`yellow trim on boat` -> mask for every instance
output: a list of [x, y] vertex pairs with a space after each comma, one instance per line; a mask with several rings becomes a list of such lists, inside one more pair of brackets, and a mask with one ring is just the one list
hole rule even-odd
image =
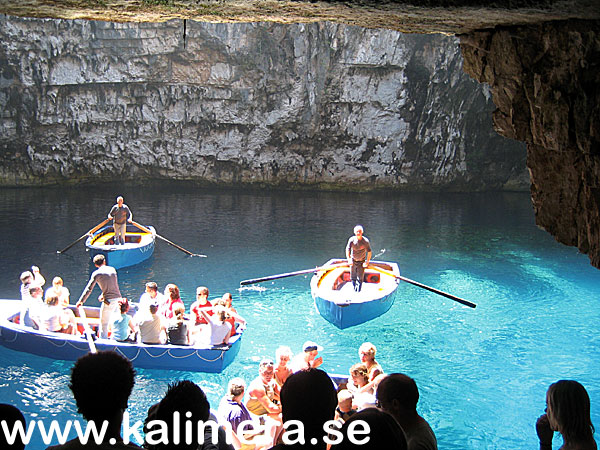
[[[114, 230], [113, 232], [109, 232], [100, 236], [92, 241], [93, 246], [94, 245], [106, 245], [106, 243], [109, 239], [114, 238]], [[126, 235], [129, 236], [139, 236], [144, 237], [142, 236], [150, 235], [150, 233], [140, 232], [130, 233], [132, 232], [127, 232]]]

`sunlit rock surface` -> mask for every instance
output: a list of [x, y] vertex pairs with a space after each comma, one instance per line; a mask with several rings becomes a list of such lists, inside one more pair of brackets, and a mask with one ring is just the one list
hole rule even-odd
[[465, 60], [465, 70], [477, 79], [490, 85], [498, 109], [494, 114], [495, 127], [502, 135], [527, 142], [527, 164], [531, 174], [532, 196], [537, 223], [565, 244], [575, 246], [589, 255], [593, 265], [600, 268], [600, 21], [563, 21], [524, 27], [512, 27], [472, 33], [462, 38], [461, 44]]
[[330, 23], [296, 24], [215, 24], [176, 20], [163, 23], [119, 23], [46, 19], [26, 19], [0, 15], [0, 182], [7, 185], [89, 180], [170, 178], [225, 185], [237, 184], [345, 189], [468, 190], [493, 189], [530, 189], [523, 144], [499, 136], [493, 130], [490, 117], [494, 107], [488, 88], [465, 75], [457, 38], [434, 35], [406, 35], [387, 30], [372, 30]]

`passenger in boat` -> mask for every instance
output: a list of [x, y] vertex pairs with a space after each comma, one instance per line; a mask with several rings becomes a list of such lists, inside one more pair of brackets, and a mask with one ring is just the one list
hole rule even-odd
[[151, 304], [149, 307], [150, 316], [142, 316], [141, 321], [137, 324], [140, 332], [140, 341], [145, 344], [162, 344], [166, 342], [166, 327], [163, 321], [164, 319], [158, 313], [158, 304]]
[[383, 373], [381, 366], [377, 363], [375, 359], [376, 353], [376, 348], [373, 344], [369, 342], [364, 342], [359, 348], [359, 353], [360, 361], [366, 365], [368, 371], [369, 383], [376, 379], [375, 378]]
[[[375, 408], [369, 408], [355, 414], [346, 421], [342, 427], [341, 431], [343, 438], [340, 443], [332, 445], [331, 450], [379, 450], [384, 449], [407, 450], [407, 441], [402, 429], [393, 417], [388, 413]], [[368, 441], [366, 439], [366, 435], [358, 434], [357, 431], [364, 429], [362, 424], [356, 424], [357, 420], [367, 424], [369, 428]], [[353, 439], [349, 439], [351, 432], [353, 435]]]
[[311, 368], [318, 368], [323, 362], [322, 357], [317, 357], [319, 351], [323, 351], [323, 348], [314, 342], [310, 341], [306, 341], [303, 345], [303, 352], [295, 356], [292, 361], [290, 367], [293, 372], [297, 372], [301, 370], [307, 370]]
[[[318, 369], [310, 369], [294, 373], [288, 378], [281, 391], [282, 421], [287, 424], [294, 420], [302, 423], [304, 431], [303, 435], [307, 445], [287, 445], [284, 441], [288, 438], [294, 440], [298, 438], [297, 427], [291, 426], [279, 436], [279, 443], [271, 450], [302, 449], [308, 448], [316, 450], [324, 450], [328, 447], [324, 437], [324, 425], [333, 419], [337, 401], [336, 392], [332, 381], [326, 373]], [[292, 436], [285, 437], [288, 431]]]
[[[38, 266], [32, 266], [33, 273], [30, 271], [25, 271], [21, 273], [20, 278], [21, 283], [20, 290], [21, 298], [22, 302], [20, 314], [20, 319], [19, 323], [24, 324], [25, 317], [28, 306], [31, 302], [30, 288], [35, 285], [42, 287], [45, 283], [44, 277], [40, 274]], [[31, 324], [26, 326], [32, 326]]]
[[42, 298], [43, 296], [43, 289], [39, 286], [34, 284], [29, 286], [28, 294], [22, 301], [21, 320], [21, 324], [27, 327], [31, 327], [38, 330], [42, 326], [41, 322], [43, 314], [44, 303]]
[[214, 315], [210, 315], [206, 309], [199, 308], [198, 310], [208, 323], [208, 328], [204, 327], [204, 331], [208, 331], [208, 337], [206, 337], [207, 332], [202, 332], [197, 338], [199, 342], [206, 341], [212, 346], [219, 346], [224, 344], [228, 344], [232, 329], [231, 325], [227, 320], [229, 316], [226, 309], [222, 306], [217, 306], [213, 308]]
[[[227, 307], [227, 302], [222, 298], [212, 301], [213, 307], [220, 306], [225, 309], [227, 313], [227, 317], [226, 321], [230, 324], [231, 328], [229, 338], [236, 334], [238, 328], [243, 330], [246, 326], [246, 320], [238, 314], [231, 308]], [[207, 310], [207, 313], [213, 312]]]
[[434, 433], [432, 429], [425, 419], [418, 414], [416, 409], [419, 398], [419, 392], [415, 381], [407, 375], [400, 373], [395, 373], [390, 375], [384, 376], [378, 386], [376, 394], [378, 406], [385, 411], [390, 413], [400, 425], [406, 436], [408, 450], [437, 450], [437, 441]]
[[70, 293], [68, 288], [64, 287], [62, 278], [58, 276], [54, 277], [52, 282], [52, 286], [46, 290], [45, 295], [45, 299], [51, 296], [57, 296], [59, 299], [59, 305], [64, 308], [69, 305], [70, 297]]
[[550, 385], [546, 394], [546, 413], [537, 418], [536, 429], [540, 444], [540, 450], [551, 450], [554, 431], [558, 431], [563, 436], [563, 444], [559, 450], [597, 450], [597, 445], [593, 436], [595, 430], [590, 418], [590, 399], [585, 387], [575, 380], [560, 380]]
[[[78, 411], [87, 421], [94, 421], [98, 428], [105, 427], [104, 439], [102, 443], [97, 446], [90, 443], [85, 444], [79, 441], [79, 436], [61, 445], [51, 446], [46, 450], [64, 450], [103, 449], [124, 450], [141, 448], [132, 443], [125, 444], [121, 436], [121, 428], [124, 412], [128, 406], [128, 400], [131, 394], [135, 381], [135, 373], [130, 361], [117, 353], [112, 351], [101, 351], [97, 353], [89, 353], [76, 361], [71, 372], [70, 387], [74, 396]], [[106, 426], [102, 423], [106, 421]]]
[[114, 237], [114, 245], [125, 244], [126, 240], [126, 230], [127, 222], [132, 223], [133, 221], [131, 212], [127, 205], [124, 204], [124, 200], [122, 196], [118, 196], [116, 200], [117, 202], [111, 209], [108, 215], [108, 219], [113, 219]]
[[112, 339], [121, 342], [136, 342], [135, 336], [136, 332], [133, 319], [128, 313], [130, 308], [129, 301], [125, 298], [119, 303], [120, 311], [120, 316], [115, 319], [112, 324]]
[[166, 298], [163, 294], [158, 291], [158, 287], [156, 282], [151, 281], [146, 283], [145, 288], [145, 292], [141, 295], [138, 306], [138, 310], [136, 314], [139, 313], [147, 314], [149, 310], [149, 306], [154, 303], [158, 303], [160, 312], [163, 309], [166, 302]]
[[225, 301], [226, 305], [227, 308], [234, 312], [237, 312], [235, 308], [233, 307], [232, 302], [233, 301], [231, 293], [227, 292], [222, 297], [223, 300]]
[[289, 376], [293, 373], [292, 369], [288, 365], [293, 357], [290, 347], [286, 346], [279, 346], [276, 351], [276, 359], [277, 365], [274, 370], [274, 378], [280, 388], [281, 388]]
[[358, 411], [353, 406], [353, 396], [351, 392], [347, 389], [342, 389], [337, 393], [338, 400], [338, 404], [336, 408], [335, 413], [334, 419], [340, 424], [340, 428], [351, 416]]
[[187, 320], [185, 320], [185, 306], [181, 304], [174, 305], [174, 317], [167, 328], [168, 343], [175, 345], [190, 345], [191, 341], [191, 331]]
[[77, 325], [74, 313], [69, 309], [65, 309], [60, 305], [59, 296], [51, 296], [46, 298], [45, 304], [46, 304], [45, 310], [42, 316], [42, 328], [48, 331], [75, 335], [77, 332]]
[[353, 405], [355, 409], [360, 410], [375, 406], [376, 401], [373, 387], [368, 387], [368, 371], [366, 365], [362, 363], [358, 363], [353, 365], [350, 369], [350, 379], [347, 385], [347, 389], [352, 393], [353, 399]]
[[209, 292], [207, 287], [203, 286], [199, 286], [196, 290], [196, 301], [191, 304], [190, 309], [190, 315], [193, 322], [195, 326], [201, 325], [205, 325], [209, 323], [200, 313], [200, 308], [205, 309], [209, 316], [213, 314], [212, 308], [213, 304], [208, 300]]
[[[233, 445], [236, 450], [240, 449], [247, 450], [257, 450], [269, 448], [273, 443], [274, 436], [267, 434], [259, 421], [253, 419], [253, 418], [243, 402], [246, 386], [243, 378], [235, 378], [229, 381], [226, 394], [222, 399], [219, 405], [217, 414], [220, 422], [226, 426], [226, 430], [232, 438]], [[242, 422], [247, 422], [242, 429], [239, 427]]]
[[177, 305], [184, 305], [184, 304], [180, 297], [180, 291], [177, 285], [170, 283], [165, 288], [165, 294], [166, 300], [162, 307], [156, 300], [153, 302], [159, 306], [159, 314], [166, 319], [174, 319], [174, 307]]
[[[17, 423], [20, 423], [23, 429], [26, 430], [26, 421], [24, 416], [18, 408], [10, 404], [4, 404], [0, 404], [0, 423], [4, 423], [7, 425], [8, 429], [12, 431], [15, 427]], [[5, 449], [24, 450], [25, 448], [24, 436], [17, 432], [14, 440], [10, 445], [8, 442], [7, 436], [0, 427], [0, 449]]]
[[[280, 389], [274, 379], [274, 364], [272, 360], [265, 358], [259, 364], [259, 376], [250, 383], [248, 390], [249, 397], [246, 404], [247, 409], [252, 413], [259, 416], [267, 417], [275, 421], [277, 426], [281, 424]], [[273, 426], [274, 422], [269, 424]]]
[[361, 291], [365, 268], [369, 265], [372, 253], [371, 249], [370, 242], [363, 234], [364, 231], [362, 225], [357, 225], [354, 229], [354, 236], [349, 238], [346, 248], [346, 255], [348, 263], [351, 268], [351, 278], [355, 291], [359, 292]]
[[99, 338], [108, 339], [109, 325], [113, 322], [113, 318], [119, 314], [119, 303], [122, 299], [118, 284], [117, 272], [115, 268], [107, 265], [103, 254], [99, 254], [93, 257], [94, 264], [97, 269], [92, 273], [90, 279], [76, 304], [76, 308], [83, 305], [93, 290], [97, 283], [102, 291], [101, 301]]

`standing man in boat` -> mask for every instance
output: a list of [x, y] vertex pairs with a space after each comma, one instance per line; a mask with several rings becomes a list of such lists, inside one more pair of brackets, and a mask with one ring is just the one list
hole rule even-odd
[[108, 219], [112, 219], [115, 234], [114, 239], [115, 245], [125, 244], [126, 228], [127, 222], [132, 223], [132, 214], [128, 206], [124, 204], [124, 200], [122, 196], [118, 196], [116, 200], [117, 202], [111, 209], [108, 215]]
[[351, 277], [354, 288], [356, 292], [360, 292], [364, 276], [364, 270], [369, 265], [372, 254], [370, 243], [368, 239], [363, 234], [364, 231], [362, 225], [356, 225], [354, 228], [354, 236], [349, 238], [346, 248], [346, 256], [351, 269]]
[[107, 339], [109, 326], [114, 320], [120, 312], [120, 307], [119, 303], [122, 299], [118, 284], [116, 268], [106, 265], [105, 255], [99, 254], [93, 258], [94, 265], [98, 268], [92, 273], [88, 283], [76, 304], [77, 308], [83, 305], [93, 290], [97, 282], [102, 292], [102, 303], [100, 311], [100, 325], [99, 334], [100, 338]]

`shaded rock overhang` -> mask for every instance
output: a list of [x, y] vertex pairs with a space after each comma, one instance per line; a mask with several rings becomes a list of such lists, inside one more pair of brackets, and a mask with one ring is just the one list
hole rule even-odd
[[466, 0], [414, 0], [410, 2], [392, 1], [328, 1], [316, 2], [264, 0], [260, 1], [226, 0], [200, 2], [167, 0], [130, 1], [126, 0], [34, 1], [15, 2], [0, 0], [0, 13], [17, 16], [99, 20], [122, 22], [158, 22], [176, 18], [213, 22], [259, 22], [300, 23], [328, 21], [371, 28], [385, 28], [407, 33], [442, 33], [460, 36], [466, 72], [479, 81], [490, 84], [497, 109], [493, 117], [496, 130], [504, 136], [526, 142], [536, 223], [564, 244], [578, 247], [581, 252], [589, 254], [592, 265], [600, 267], [600, 72], [600, 10], [597, 0], [498, 0], [493, 2]]

